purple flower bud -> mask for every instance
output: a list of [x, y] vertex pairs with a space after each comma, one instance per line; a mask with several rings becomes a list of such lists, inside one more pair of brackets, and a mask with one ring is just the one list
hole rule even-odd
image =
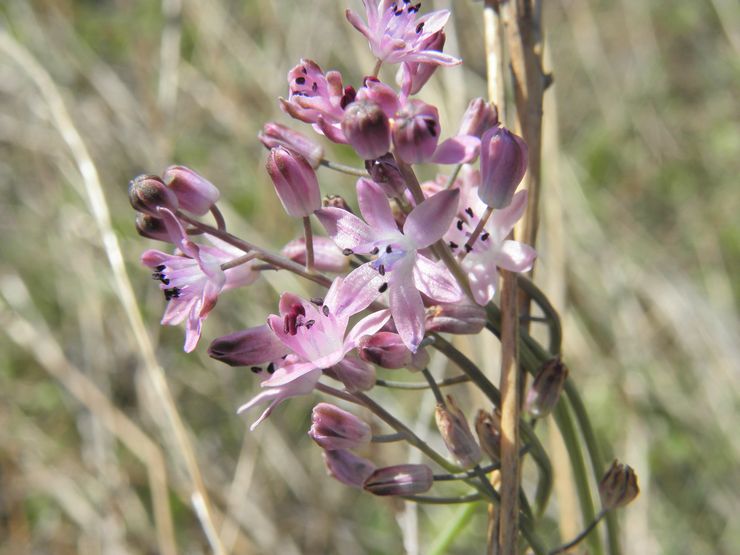
[[389, 118], [393, 117], [400, 108], [400, 102], [397, 93], [393, 88], [373, 77], [365, 77], [364, 86], [357, 92], [356, 101], [366, 101], [378, 105]]
[[402, 197], [406, 190], [406, 183], [401, 174], [396, 161], [392, 154], [388, 153], [374, 160], [365, 160], [365, 167], [371, 177], [383, 190], [383, 191], [389, 198]]
[[599, 483], [599, 491], [603, 508], [609, 510], [626, 505], [636, 498], [639, 493], [639, 487], [637, 481], [637, 476], [632, 468], [619, 462], [615, 459], [606, 473]]
[[429, 332], [461, 334], [476, 334], [480, 332], [486, 323], [486, 312], [484, 308], [478, 304], [466, 303], [451, 303], [449, 304], [438, 304], [430, 306], [426, 310], [426, 318], [425, 329]]
[[266, 168], [274, 184], [277, 193], [286, 212], [293, 217], [307, 217], [321, 206], [320, 191], [316, 175], [312, 167], [302, 156], [292, 153], [284, 147], [276, 147], [271, 150], [267, 161]]
[[327, 207], [338, 208], [346, 211], [350, 213], [353, 213], [348, 203], [342, 196], [338, 195], [331, 194], [325, 196], [322, 201], [322, 206]]
[[312, 410], [312, 425], [308, 433], [311, 438], [321, 447], [328, 450], [349, 449], [355, 449], [367, 445], [370, 441], [372, 433], [369, 426], [363, 421], [354, 415], [331, 404], [325, 403], [320, 403]]
[[429, 363], [429, 356], [423, 349], [414, 354], [406, 347], [399, 335], [393, 332], [381, 331], [370, 336], [366, 336], [361, 339], [358, 346], [359, 357], [364, 360], [387, 369], [397, 369], [408, 367], [415, 369], [422, 369]]
[[497, 462], [500, 460], [501, 446], [501, 425], [500, 418], [497, 412], [489, 413], [481, 409], [477, 415], [475, 425], [476, 432], [482, 449], [488, 455], [492, 462]]
[[485, 99], [479, 97], [472, 100], [463, 116], [458, 135], [472, 135], [480, 138], [485, 132], [499, 123], [497, 107], [492, 103], [487, 102]]
[[390, 150], [390, 123], [388, 117], [378, 104], [369, 101], [357, 100], [346, 108], [341, 124], [342, 131], [349, 143], [355, 150], [360, 157], [367, 160], [377, 158], [386, 153]]
[[528, 158], [526, 145], [522, 139], [503, 127], [495, 127], [485, 132], [481, 139], [481, 183], [478, 190], [478, 194], [481, 200], [487, 205], [494, 208], [504, 208], [510, 204], [516, 189], [523, 178], [526, 171]]
[[[404, 89], [408, 88], [407, 95], [412, 95], [418, 93], [426, 83], [438, 67], [439, 64], [418, 62], [405, 62], [399, 70], [400, 74], [400, 80]], [[431, 35], [422, 42], [422, 49], [426, 51], [431, 51], [442, 52], [446, 39], [444, 31], [440, 31]]]
[[534, 417], [539, 418], [546, 416], [551, 412], [556, 405], [558, 401], [568, 375], [568, 368], [563, 364], [559, 358], [554, 358], [544, 363], [541, 367], [531, 385], [527, 395], [525, 407], [528, 412]]
[[202, 216], [207, 213], [218, 200], [220, 196], [219, 190], [209, 181], [194, 171], [184, 166], [169, 166], [163, 174], [163, 181], [167, 186], [177, 197], [181, 208], [196, 215]]
[[332, 477], [344, 484], [353, 487], [362, 488], [365, 481], [372, 474], [375, 469], [375, 465], [370, 461], [358, 456], [347, 450], [335, 450], [331, 451], [324, 451], [323, 455], [325, 464], [328, 472]]
[[480, 462], [482, 455], [481, 450], [474, 438], [463, 412], [456, 405], [452, 397], [447, 395], [447, 405], [437, 404], [435, 411], [435, 419], [442, 438], [449, 451], [463, 468], [471, 468]]
[[431, 468], [422, 464], [404, 464], [376, 469], [365, 481], [363, 487], [366, 491], [380, 496], [393, 495], [411, 495], [425, 492], [429, 490], [433, 484], [433, 474]]
[[412, 164], [430, 160], [436, 149], [440, 133], [439, 116], [436, 108], [419, 100], [410, 100], [396, 116], [393, 126], [392, 133], [393, 140], [397, 153], [403, 161]]
[[266, 148], [271, 149], [280, 146], [282, 146], [293, 152], [302, 156], [309, 162], [314, 169], [318, 167], [324, 155], [323, 148], [301, 133], [295, 131], [284, 125], [273, 122], [269, 122], [264, 125], [262, 132], [258, 133], [258, 138]]
[[157, 217], [158, 215], [157, 208], [162, 207], [169, 209], [173, 212], [177, 211], [179, 205], [177, 196], [174, 192], [167, 188], [163, 181], [157, 176], [149, 175], [140, 175], [133, 179], [129, 184], [128, 194], [131, 205], [136, 211], [148, 214]]
[[368, 363], [353, 356], [346, 356], [341, 362], [329, 368], [324, 369], [324, 374], [343, 383], [346, 389], [351, 392], [366, 391], [375, 386], [376, 380], [376, 374], [375, 367]]
[[[340, 273], [345, 272], [349, 265], [349, 260], [330, 238], [322, 236], [313, 236], [314, 262], [314, 268], [319, 271], [325, 272]], [[306, 256], [306, 242], [304, 236], [292, 241], [285, 245], [281, 251], [282, 255], [300, 264], [305, 264]]]
[[136, 218], [136, 230], [141, 236], [165, 242], [170, 242], [170, 235], [165, 225], [164, 221], [160, 218], [155, 217], [151, 215], [138, 212]]

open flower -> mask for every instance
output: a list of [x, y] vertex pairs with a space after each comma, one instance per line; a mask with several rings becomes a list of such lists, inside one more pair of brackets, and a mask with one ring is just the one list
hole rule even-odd
[[439, 262], [435, 262], [418, 252], [440, 239], [448, 229], [457, 210], [459, 191], [455, 189], [441, 192], [420, 203], [408, 216], [401, 232], [394, 219], [387, 199], [380, 185], [361, 177], [356, 184], [360, 209], [367, 223], [347, 211], [334, 208], [320, 209], [315, 213], [330, 236], [344, 252], [377, 255], [376, 259], [361, 266], [350, 275], [371, 269], [386, 280], [379, 289], [381, 293], [388, 290], [391, 311], [396, 328], [404, 343], [412, 352], [416, 352], [423, 337], [425, 312], [420, 291], [426, 295], [441, 302], [458, 302], [462, 295], [458, 285], [447, 269]]
[[371, 50], [378, 59], [388, 63], [417, 62], [448, 66], [458, 65], [462, 61], [433, 48], [436, 43], [431, 37], [441, 32], [450, 15], [449, 10], [438, 10], [421, 17], [417, 21], [417, 15], [422, 3], [400, 2], [388, 0], [363, 0], [367, 22], [363, 21], [359, 15], [350, 9], [346, 11], [347, 20], [368, 39]]
[[[510, 205], [503, 209], [495, 210], [469, 252], [460, 264], [468, 275], [475, 302], [486, 305], [494, 296], [498, 280], [498, 267], [513, 272], [522, 272], [530, 270], [537, 253], [531, 246], [507, 238], [516, 223], [522, 216], [525, 210], [527, 201], [527, 191], [523, 190], [515, 194]], [[460, 210], [456, 224], [447, 233], [445, 237], [453, 251], [463, 247], [480, 220], [480, 216], [485, 212], [486, 206], [477, 195], [480, 173], [472, 170], [464, 174], [463, 179]]]
[[205, 237], [217, 246], [199, 245], [191, 241], [176, 216], [167, 208], [160, 208], [157, 213], [164, 222], [171, 241], [178, 247], [183, 255], [175, 255], [156, 250], [148, 250], [140, 257], [143, 264], [155, 270], [153, 277], [161, 282], [160, 286], [168, 303], [161, 325], [176, 325], [187, 319], [184, 351], [189, 352], [195, 349], [201, 334], [202, 323], [215, 305], [221, 291], [249, 284], [256, 280], [259, 274], [253, 271], [250, 262], [223, 271], [221, 265], [244, 254], [243, 252], [211, 236]]
[[253, 429], [268, 416], [274, 407], [286, 398], [309, 393], [319, 380], [322, 370], [340, 364], [347, 354], [356, 347], [360, 337], [377, 332], [390, 318], [389, 310], [381, 310], [363, 318], [347, 333], [349, 317], [367, 308], [377, 295], [377, 287], [382, 280], [375, 271], [369, 270], [362, 272], [354, 272], [345, 278], [338, 277], [333, 282], [324, 300], [307, 301], [290, 293], [283, 293], [279, 303], [279, 315], [269, 315], [267, 324], [238, 332], [215, 340], [209, 348], [209, 355], [230, 364], [252, 366], [257, 370], [267, 363], [268, 375], [260, 385], [267, 389], [238, 410], [242, 412], [265, 400], [271, 401], [269, 407], [251, 427]]

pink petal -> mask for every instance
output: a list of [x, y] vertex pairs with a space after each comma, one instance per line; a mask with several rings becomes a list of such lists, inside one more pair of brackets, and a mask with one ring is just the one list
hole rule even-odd
[[279, 368], [266, 380], [261, 383], [261, 386], [267, 388], [279, 387], [296, 381], [313, 371], [317, 371], [320, 376], [320, 368], [312, 362], [297, 362]]
[[392, 212], [387, 197], [380, 186], [374, 182], [368, 179], [360, 178], [357, 182], [356, 186], [360, 210], [365, 220], [376, 233], [400, 233], [397, 225], [393, 217]]
[[525, 272], [530, 270], [537, 253], [531, 246], [517, 241], [509, 240], [504, 241], [495, 257], [496, 265], [504, 269], [514, 272]]
[[157, 212], [164, 222], [170, 236], [171, 241], [184, 253], [192, 258], [197, 259], [199, 253], [197, 245], [190, 241], [182, 225], [177, 217], [168, 208], [158, 207]]
[[495, 242], [502, 242], [508, 235], [514, 227], [516, 223], [522, 216], [526, 208], [528, 194], [527, 190], [523, 190], [516, 193], [511, 202], [507, 207], [494, 211], [487, 227], [491, 230]]
[[477, 255], [471, 252], [463, 262], [463, 268], [467, 271], [470, 285], [475, 301], [480, 305], [486, 305], [494, 296], [498, 282], [498, 273], [495, 264], [489, 262]]
[[424, 15], [415, 21], [419, 24], [423, 23], [423, 31], [421, 39], [433, 34], [442, 29], [447, 22], [450, 16], [450, 11], [445, 9], [443, 10], [438, 10]]
[[182, 322], [187, 316], [191, 310], [194, 304], [199, 300], [196, 296], [183, 299], [179, 298], [172, 298], [167, 304], [164, 314], [160, 323], [163, 325], [176, 325]]
[[420, 50], [422, 51], [408, 53], [403, 56], [404, 61], [411, 62], [436, 64], [449, 67], [461, 64], [462, 60], [448, 54], [433, 50]]
[[329, 207], [318, 210], [314, 213], [326, 230], [328, 234], [340, 249], [348, 249], [362, 253], [371, 252], [375, 238], [371, 228], [363, 221], [349, 212], [338, 208]]
[[352, 10], [347, 9], [345, 12], [345, 16], [349, 23], [369, 40], [372, 40], [372, 33], [365, 24], [361, 17]]
[[389, 280], [389, 292], [390, 306], [395, 326], [405, 345], [414, 353], [418, 350], [418, 346], [424, 335], [424, 322], [425, 312], [421, 296], [413, 281], [413, 266], [415, 261], [413, 257], [407, 257], [395, 265]]
[[391, 316], [390, 310], [386, 309], [374, 313], [367, 316], [361, 320], [355, 325], [347, 336], [344, 344], [345, 354], [357, 346], [357, 342], [361, 337], [372, 334], [378, 331], [387, 323]]
[[363, 264], [348, 275], [335, 287], [336, 282], [331, 287], [325, 299], [325, 305], [329, 307], [330, 314], [338, 318], [346, 318], [365, 309], [380, 295], [379, 289], [386, 279], [368, 264]]
[[437, 147], [432, 158], [432, 162], [440, 164], [452, 164], [469, 163], [474, 161], [478, 157], [480, 149], [480, 139], [471, 135], [459, 135], [446, 140]]
[[347, 144], [348, 141], [338, 124], [329, 123], [323, 116], [319, 115], [316, 122], [313, 127], [316, 130], [323, 134], [330, 140], [335, 143], [342, 144]]
[[414, 281], [418, 290], [428, 297], [443, 303], [455, 303], [462, 299], [463, 294], [457, 281], [451, 273], [441, 261], [435, 262], [422, 255], [417, 255], [417, 259], [414, 268]]
[[459, 189], [450, 189], [438, 193], [427, 199], [420, 204], [408, 215], [403, 229], [404, 233], [414, 244], [417, 249], [425, 248], [440, 239], [448, 230], [454, 217], [458, 211], [459, 195]]
[[193, 305], [186, 322], [185, 338], [184, 351], [188, 353], [193, 351], [200, 339], [202, 327], [202, 322], [205, 316], [201, 317], [198, 314], [199, 310], [198, 309], [201, 303], [197, 302]]

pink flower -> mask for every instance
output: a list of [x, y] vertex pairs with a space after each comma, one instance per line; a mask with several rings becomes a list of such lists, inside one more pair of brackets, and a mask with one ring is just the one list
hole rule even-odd
[[[514, 272], [524, 272], [530, 269], [536, 256], [536, 251], [528, 245], [507, 238], [516, 223], [522, 216], [526, 207], [527, 190], [515, 194], [510, 205], [503, 209], [495, 210], [478, 238], [461, 264], [468, 275], [474, 298], [481, 305], [487, 304], [495, 295], [498, 279], [497, 267]], [[476, 170], [464, 173], [459, 217], [456, 223], [445, 236], [453, 251], [464, 246], [487, 206], [478, 197], [480, 175]]]
[[413, 4], [407, 1], [375, 0], [363, 0], [366, 14], [367, 23], [351, 10], [346, 11], [347, 20], [368, 39], [371, 50], [378, 59], [388, 63], [417, 62], [448, 66], [458, 65], [462, 61], [433, 48], [437, 43], [432, 37], [441, 32], [450, 15], [449, 10], [438, 10], [416, 19], [421, 3]]
[[380, 186], [372, 181], [362, 178], [356, 183], [360, 209], [367, 223], [350, 213], [336, 208], [322, 208], [315, 213], [330, 236], [346, 252], [378, 255], [375, 260], [361, 266], [351, 274], [373, 270], [387, 281], [377, 290], [382, 293], [387, 289], [389, 293], [390, 307], [397, 330], [406, 345], [412, 352], [416, 352], [424, 334], [424, 308], [420, 291], [426, 295], [441, 302], [458, 302], [462, 295], [457, 283], [441, 262], [435, 262], [417, 252], [428, 247], [442, 237], [449, 227], [456, 212], [459, 190], [443, 191], [419, 204], [408, 216], [401, 231], [394, 220], [388, 201]]
[[249, 284], [256, 280], [259, 274], [253, 271], [250, 262], [224, 271], [220, 265], [242, 255], [243, 252], [213, 237], [205, 236], [217, 246], [198, 245], [191, 241], [176, 216], [169, 209], [159, 208], [158, 214], [165, 224], [171, 240], [183, 254], [174, 255], [155, 250], [149, 250], [143, 253], [141, 260], [143, 264], [155, 270], [153, 277], [161, 282], [160, 287], [163, 291], [168, 304], [161, 322], [162, 325], [176, 325], [187, 319], [184, 351], [189, 352], [195, 349], [201, 334], [202, 323], [215, 305], [221, 291]]
[[347, 333], [349, 318], [368, 307], [377, 295], [377, 288], [382, 279], [372, 270], [361, 272], [356, 271], [345, 278], [336, 278], [323, 301], [306, 301], [290, 293], [285, 293], [280, 297], [279, 315], [269, 315], [267, 324], [216, 339], [208, 350], [211, 356], [231, 364], [250, 365], [262, 365], [268, 363], [268, 376], [260, 385], [268, 389], [239, 409], [240, 413], [265, 400], [271, 400], [270, 406], [253, 425], [252, 429], [265, 419], [276, 405], [286, 398], [310, 392], [316, 384], [323, 370], [340, 364], [348, 353], [356, 347], [360, 337], [377, 332], [390, 318], [389, 310], [381, 310], [363, 318]]

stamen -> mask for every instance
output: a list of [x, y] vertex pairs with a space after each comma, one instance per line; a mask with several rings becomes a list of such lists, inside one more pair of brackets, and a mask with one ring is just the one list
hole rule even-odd
[[317, 297], [315, 297], [310, 299], [310, 302], [315, 305], [320, 307], [321, 306], [322, 306], [324, 301], [323, 298]]
[[452, 241], [449, 242], [449, 247], [454, 250], [455, 248], [456, 250], [459, 246], [458, 244]]
[[267, 371], [269, 374], [273, 374], [275, 371], [275, 366], [273, 362], [270, 362], [268, 366], [267, 367]]
[[166, 268], [166, 265], [159, 265], [154, 269], [159, 272], [163, 272]]
[[392, 253], [392, 249], [391, 245], [388, 245], [385, 250], [386, 253], [388, 254]]
[[470, 244], [466, 243], [465, 245], [465, 249], [468, 254], [470, 252], [474, 249], [473, 248]]
[[318, 88], [318, 86], [317, 82], [314, 81], [311, 88], [313, 92], [317, 92]]
[[304, 85], [306, 80], [305, 77], [299, 77], [295, 79], [296, 84], [300, 85]]
[[431, 119], [426, 119], [426, 124], [428, 131], [433, 137], [437, 137], [437, 124], [435, 120]]
[[301, 69], [303, 74], [306, 75], [308, 74], [307, 70], [305, 66], [304, 65]]
[[258, 366], [252, 366], [250, 369], [252, 372], [256, 374], [261, 372], [262, 370], [262, 368]]
[[330, 312], [330, 310], [328, 306], [324, 305], [322, 308], [322, 313], [325, 314], [323, 315], [328, 317]]
[[422, 22], [418, 24], [415, 31], [416, 31], [417, 34], [420, 34], [423, 29], [424, 25], [424, 22]]
[[377, 255], [379, 252], [379, 247], [375, 246], [370, 252], [370, 254], [375, 255]]
[[408, 8], [408, 12], [409, 14], [418, 13], [421, 7], [421, 2], [420, 2], [415, 5]]
[[313, 320], [308, 320], [305, 324], [306, 329], [309, 330], [315, 324], [315, 320], [311, 319]]
[[384, 293], [388, 288], [388, 283], [386, 282], [381, 285], [378, 290], [380, 293]]
[[386, 272], [385, 267], [386, 266], [382, 265], [383, 264], [379, 265], [378, 271], [381, 276], [384, 276]]
[[465, 210], [465, 212], [471, 217], [475, 216], [473, 211], [472, 208], [468, 207]]
[[351, 248], [346, 248], [342, 250], [344, 256], [349, 256], [353, 254], [354, 254]]
[[463, 220], [459, 219], [457, 222], [457, 226], [458, 230], [462, 231], [464, 223]]
[[482, 241], [486, 241], [489, 237], [489, 233], [488, 232], [484, 232], [481, 236], [480, 238]]

